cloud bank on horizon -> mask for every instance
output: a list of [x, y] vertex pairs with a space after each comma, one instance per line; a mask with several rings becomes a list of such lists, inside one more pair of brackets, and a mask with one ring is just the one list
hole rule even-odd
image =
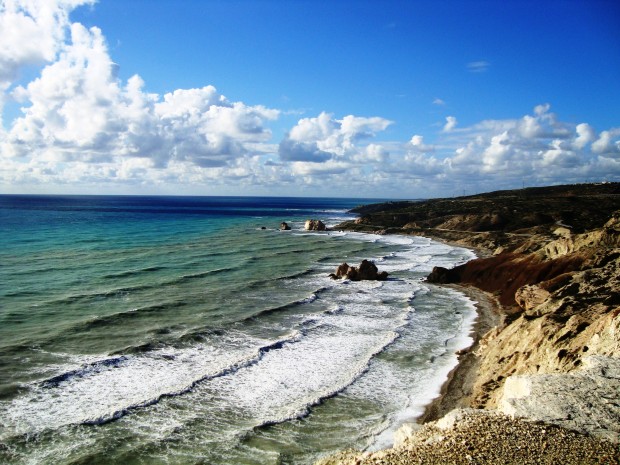
[[[453, 114], [438, 122], [432, 138], [414, 132], [405, 140], [390, 140], [385, 133], [395, 122], [381, 116], [335, 115], [325, 109], [312, 116], [302, 118], [279, 140], [274, 140], [272, 125], [281, 118], [283, 110], [229, 100], [208, 82], [202, 88], [178, 89], [162, 95], [147, 92], [144, 80], [138, 74], [124, 81], [118, 77], [118, 65], [113, 61], [103, 31], [96, 27], [88, 28], [70, 19], [70, 12], [80, 5], [93, 4], [95, 0], [4, 0], [0, 7], [0, 116], [8, 103], [19, 108], [20, 114], [0, 124], [0, 188], [6, 192], [163, 193], [376, 196], [392, 197], [452, 195], [466, 189], [480, 191], [534, 185], [620, 179], [620, 126], [598, 131], [587, 122], [571, 123], [552, 112], [550, 104], [542, 102], [527, 114], [499, 120], [485, 120], [463, 127]], [[472, 73], [484, 73], [490, 68], [490, 62], [478, 61], [463, 65]], [[18, 78], [35, 67], [38, 71], [30, 81], [23, 83]], [[432, 104], [445, 106], [444, 100], [437, 98]]]

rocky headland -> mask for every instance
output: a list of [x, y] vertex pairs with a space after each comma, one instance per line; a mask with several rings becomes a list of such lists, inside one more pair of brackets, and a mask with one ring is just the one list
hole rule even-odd
[[457, 198], [390, 203], [358, 207], [359, 219], [342, 224], [337, 228], [383, 234], [407, 234], [424, 236], [476, 249], [480, 257], [453, 269], [436, 268], [426, 280], [443, 285], [457, 285], [479, 303], [479, 318], [473, 347], [459, 355], [461, 361], [442, 390], [443, 395], [430, 405], [419, 424], [403, 426], [394, 449], [372, 453], [346, 452], [324, 460], [321, 464], [499, 463], [620, 463], [620, 256], [620, 182], [521, 189]]

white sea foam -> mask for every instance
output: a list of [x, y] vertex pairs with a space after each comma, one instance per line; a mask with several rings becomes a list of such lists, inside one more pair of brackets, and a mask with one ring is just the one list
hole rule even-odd
[[[420, 276], [435, 265], [451, 266], [472, 256], [466, 249], [456, 249], [422, 238], [350, 233], [317, 233], [296, 231], [300, 235], [331, 235], [336, 240], [356, 240], [373, 243], [374, 256], [346, 258], [354, 265], [366, 257], [397, 277], [385, 282], [332, 281], [326, 276], [337, 262], [316, 264], [314, 271], [302, 277], [280, 281], [287, 288], [297, 288], [307, 296], [270, 317], [253, 323], [269, 334], [271, 325], [280, 332], [288, 329], [288, 333], [275, 339], [259, 337], [248, 327], [207, 338], [205, 342], [186, 347], [162, 349], [123, 357], [113, 364], [96, 366], [92, 360], [62, 367], [67, 376], [47, 384], [34, 384], [10, 402], [0, 402], [0, 422], [4, 428], [3, 437], [54, 429], [77, 423], [95, 423], [121, 417], [131, 407], [139, 414], [122, 417], [123, 426], [151, 438], [181, 437], [193, 422], [202, 419], [203, 434], [219, 444], [228, 441], [234, 442], [255, 427], [302, 416], [323, 399], [345, 390], [347, 395], [386, 406], [387, 422], [375, 424], [370, 441], [375, 447], [387, 445], [399, 423], [416, 417], [434, 396], [456, 362], [455, 351], [472, 343], [467, 334], [475, 316], [473, 308], [460, 294], [450, 290], [442, 291], [438, 302], [447, 304], [445, 313], [418, 310], [416, 300], [434, 291], [420, 281]], [[413, 365], [401, 366], [389, 356], [400, 353], [421, 358]], [[448, 331], [435, 321], [443, 318]], [[462, 309], [458, 316], [454, 311], [455, 305]]]
[[[0, 404], [0, 417], [4, 417], [5, 426], [10, 434], [23, 434], [27, 432], [36, 432], [72, 424], [105, 422], [121, 416], [130, 408], [147, 405], [156, 401], [163, 395], [174, 395], [190, 389], [195, 381], [219, 375], [248, 363], [260, 356], [259, 348], [294, 340], [298, 337], [297, 331], [282, 339], [269, 341], [231, 332], [216, 345], [205, 344], [183, 349], [162, 349], [135, 356], [120, 357], [117, 364], [93, 364], [75, 368], [63, 380], [32, 385], [26, 393], [10, 402]], [[108, 360], [103, 356], [98, 360]]]

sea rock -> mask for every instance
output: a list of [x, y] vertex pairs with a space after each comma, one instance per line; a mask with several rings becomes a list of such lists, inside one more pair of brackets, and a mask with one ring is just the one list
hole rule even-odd
[[324, 223], [320, 220], [310, 219], [305, 222], [305, 230], [310, 231], [325, 231], [326, 227]]
[[384, 271], [380, 272], [374, 263], [367, 260], [363, 260], [358, 267], [349, 266], [346, 262], [338, 266], [335, 273], [330, 274], [331, 279], [341, 279], [345, 278], [352, 281], [371, 280], [376, 280], [383, 281], [387, 279], [388, 273]]
[[286, 222], [282, 222], [280, 226], [280, 230], [291, 230], [291, 228]]
[[460, 278], [460, 274], [457, 270], [453, 269], [449, 269], [439, 266], [435, 266], [432, 271], [427, 277], [427, 281], [431, 283], [440, 284], [446, 284], [458, 282]]

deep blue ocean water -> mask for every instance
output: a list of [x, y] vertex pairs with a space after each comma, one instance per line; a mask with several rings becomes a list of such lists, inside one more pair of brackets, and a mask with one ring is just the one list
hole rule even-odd
[[[429, 285], [422, 280], [435, 265], [452, 266], [474, 257], [470, 251], [443, 245], [424, 238], [359, 234], [336, 231], [305, 232], [304, 220], [316, 217], [331, 226], [351, 217], [346, 210], [373, 199], [83, 196], [1, 196], [0, 200], [0, 463], [247, 464], [311, 463], [319, 457], [345, 447], [372, 448], [389, 445], [392, 433], [402, 422], [414, 419], [434, 396], [456, 362], [455, 351], [471, 343], [468, 334], [475, 315], [472, 302], [455, 291]], [[367, 258], [391, 274], [387, 282], [332, 281], [328, 276], [342, 261], [357, 264]], [[279, 231], [282, 220], [292, 225], [292, 231]]]

